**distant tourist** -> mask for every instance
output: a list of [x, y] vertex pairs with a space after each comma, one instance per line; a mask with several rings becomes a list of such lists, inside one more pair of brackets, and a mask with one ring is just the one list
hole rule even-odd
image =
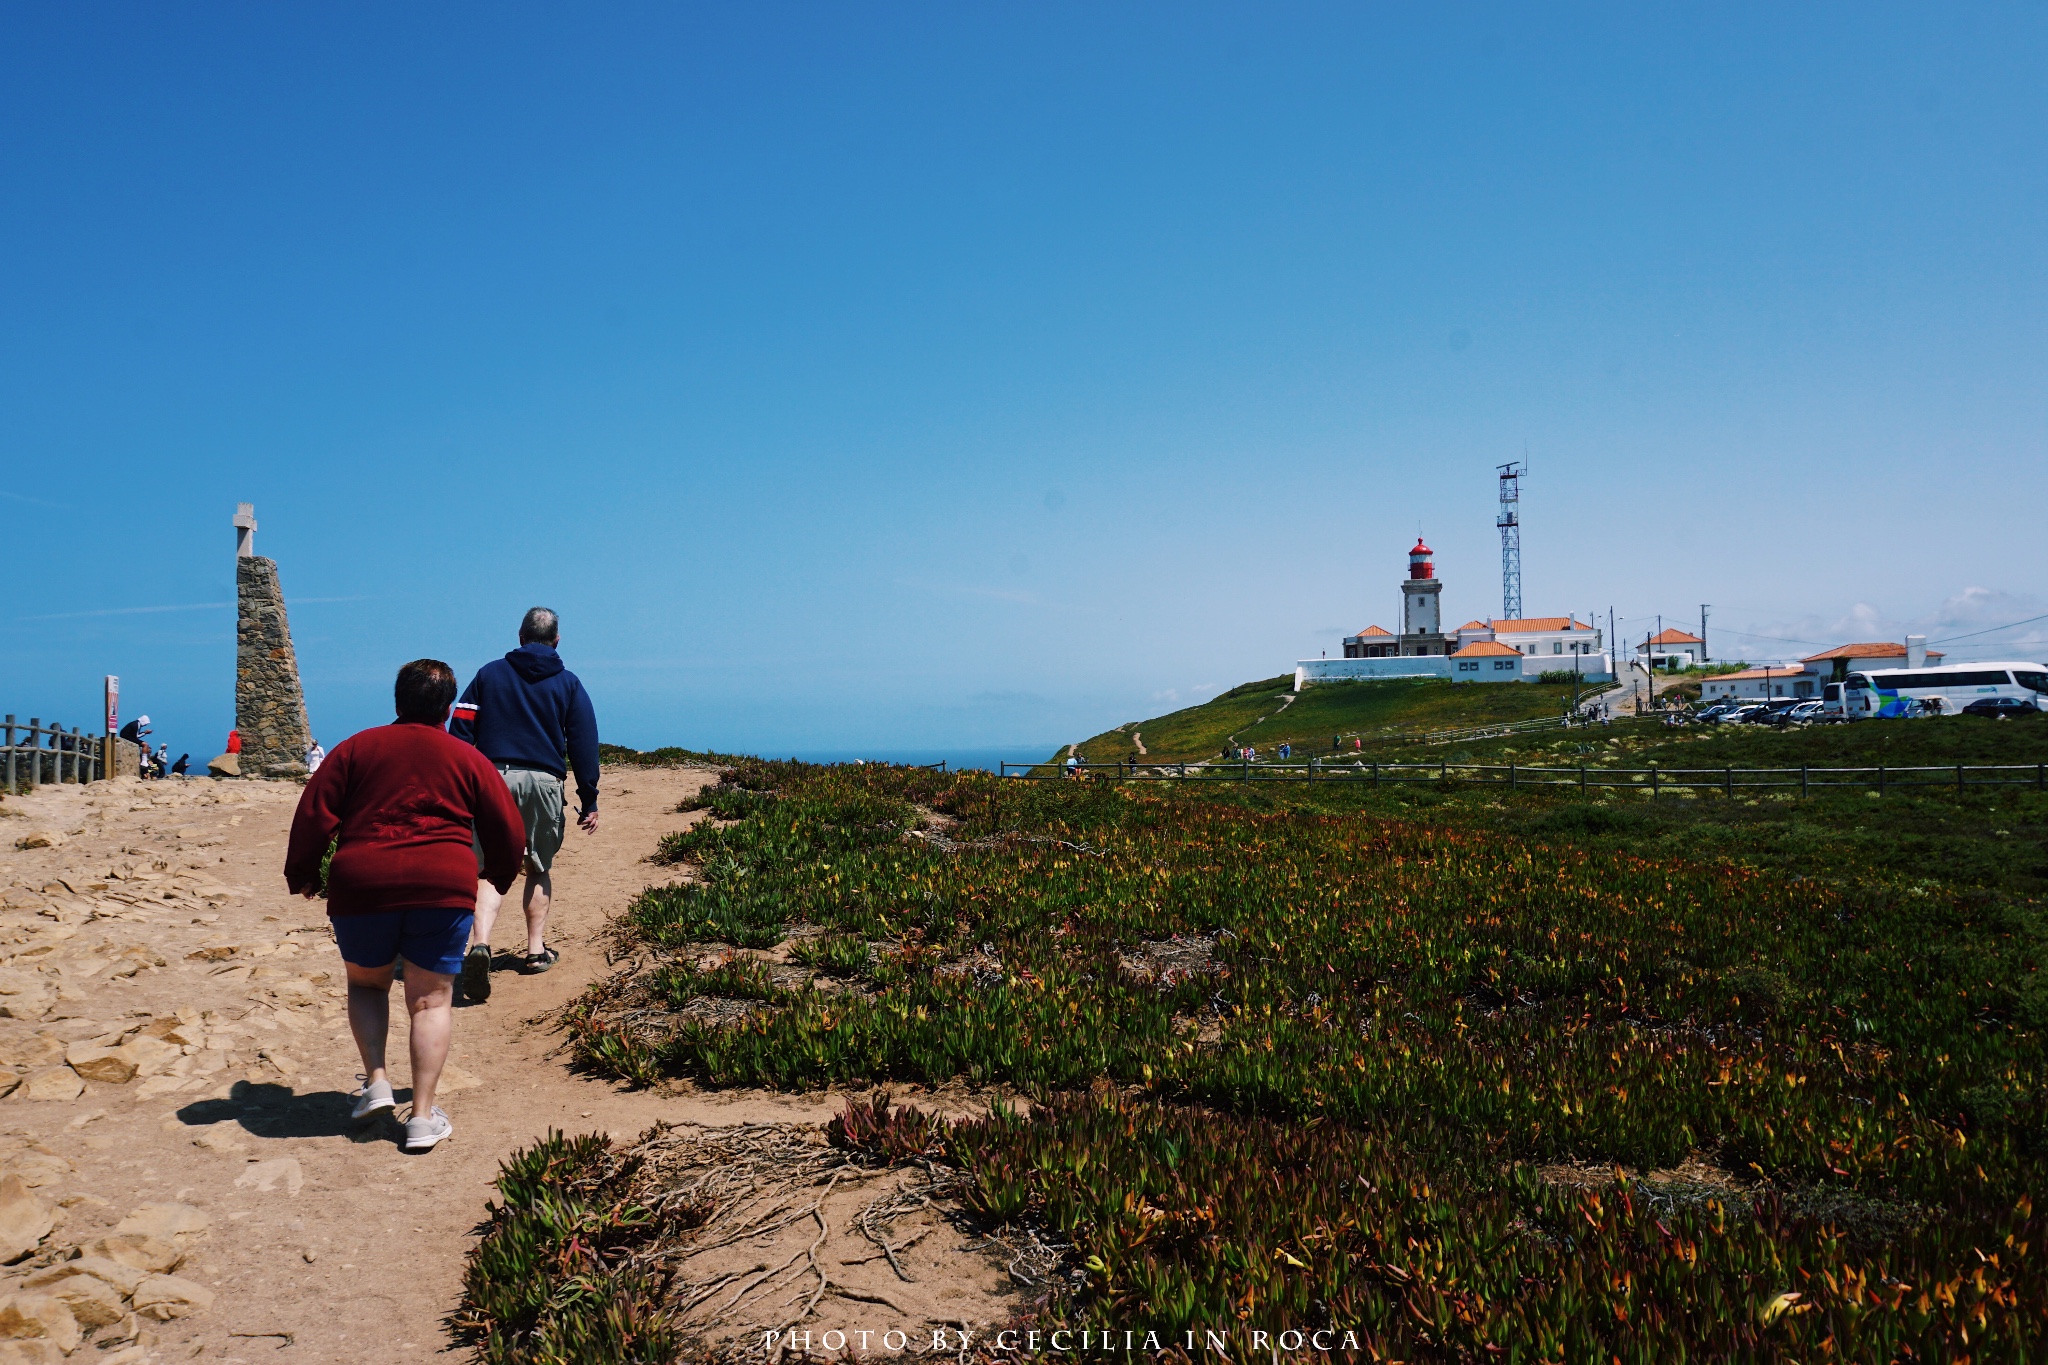
[[232, 755], [240, 755], [243, 751], [242, 740], [237, 729], [231, 729], [227, 737], [225, 752]]
[[189, 764], [189, 753], [183, 753], [172, 766], [171, 771], [174, 776], [183, 777], [187, 775]]
[[309, 775], [317, 773], [326, 756], [326, 752], [315, 738], [309, 744], [305, 757], [305, 762]]
[[160, 779], [167, 777], [169, 764], [168, 748], [167, 744], [160, 744], [158, 749], [150, 760], [153, 777]]
[[435, 1102], [452, 1032], [452, 989], [470, 938], [475, 906], [478, 845], [484, 850], [485, 876], [502, 894], [518, 877], [524, 846], [520, 813], [500, 775], [473, 749], [442, 732], [456, 688], [453, 670], [438, 660], [420, 659], [401, 667], [394, 688], [396, 720], [345, 739], [305, 786], [292, 824], [284, 872], [290, 890], [311, 900], [321, 894], [321, 864], [331, 842], [336, 846], [325, 877], [328, 912], [346, 969], [349, 1024], [364, 1064], [364, 1077], [351, 1117], [359, 1121], [396, 1108], [386, 1063], [390, 987], [401, 954], [410, 1027], [412, 1106], [403, 1130], [406, 1151], [428, 1151], [452, 1134], [452, 1124]]
[[1080, 770], [1080, 759], [1077, 753], [1071, 752], [1066, 761], [1066, 776], [1071, 779], [1078, 777]]
[[[524, 973], [546, 972], [560, 956], [545, 944], [545, 928], [552, 897], [551, 865], [565, 837], [565, 752], [576, 775], [580, 827], [589, 835], [598, 829], [599, 740], [592, 702], [575, 674], [566, 670], [559, 655], [559, 621], [553, 610], [534, 606], [521, 619], [518, 648], [482, 667], [456, 702], [451, 735], [474, 746], [495, 765], [512, 794], [524, 822], [526, 854], [522, 905], [526, 923], [526, 950], [518, 965]], [[483, 876], [484, 858], [480, 844], [471, 946], [461, 969], [465, 998], [480, 1002], [490, 998], [491, 937], [504, 893]]]

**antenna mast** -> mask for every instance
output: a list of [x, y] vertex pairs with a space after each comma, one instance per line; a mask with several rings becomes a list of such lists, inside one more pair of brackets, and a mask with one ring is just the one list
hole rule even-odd
[[1519, 497], [1518, 484], [1526, 462], [1510, 462], [1499, 467], [1499, 513], [1497, 524], [1501, 536], [1503, 587], [1503, 615], [1505, 619], [1518, 620], [1523, 616], [1518, 507]]

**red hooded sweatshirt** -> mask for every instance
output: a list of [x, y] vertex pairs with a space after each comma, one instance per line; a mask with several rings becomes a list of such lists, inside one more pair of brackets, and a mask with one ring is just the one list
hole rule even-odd
[[519, 874], [525, 851], [523, 821], [502, 775], [476, 749], [452, 738], [436, 724], [401, 721], [358, 733], [336, 746], [307, 784], [294, 816], [284, 871], [294, 895], [317, 883], [321, 858], [337, 833], [340, 841], [328, 873], [328, 913], [338, 915], [404, 908], [473, 908], [478, 877], [472, 830], [484, 853], [484, 878], [504, 894]]

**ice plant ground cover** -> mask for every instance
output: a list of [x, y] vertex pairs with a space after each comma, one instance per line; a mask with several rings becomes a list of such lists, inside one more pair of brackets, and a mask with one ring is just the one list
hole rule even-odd
[[2023, 898], [1840, 866], [1773, 869], [1501, 834], [1465, 810], [1455, 823], [1371, 813], [1345, 790], [1028, 783], [899, 769], [742, 764], [708, 798], [715, 818], [669, 840], [660, 855], [693, 875], [645, 893], [628, 916], [641, 968], [595, 990], [570, 1015], [584, 1062], [637, 1081], [785, 1088], [963, 1080], [1021, 1090], [1032, 1104], [937, 1130], [936, 1149], [971, 1178], [966, 1206], [986, 1223], [1035, 1223], [1073, 1245], [1074, 1286], [1039, 1305], [1041, 1319], [1159, 1331], [1331, 1328], [1352, 1333], [1361, 1358], [1461, 1360], [2019, 1360], [2041, 1354], [2048, 1303], [2034, 1203], [2048, 1151], [2042, 907]]

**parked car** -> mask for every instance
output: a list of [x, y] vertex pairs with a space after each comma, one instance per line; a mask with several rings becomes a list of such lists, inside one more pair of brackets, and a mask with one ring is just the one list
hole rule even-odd
[[1734, 706], [1733, 702], [1724, 700], [1704, 705], [1693, 713], [1692, 720], [1699, 723], [1713, 723]]
[[1781, 719], [1784, 724], [1799, 724], [1808, 723], [1822, 718], [1824, 703], [1818, 699], [1801, 700], [1786, 712]]
[[2036, 704], [2019, 698], [2007, 696], [1990, 696], [1971, 702], [1962, 708], [1963, 714], [1995, 718], [2010, 718], [2037, 714], [2039, 709]]
[[1782, 718], [1798, 703], [1796, 699], [1786, 698], [1778, 698], [1759, 703], [1754, 711], [1742, 717], [1745, 723], [1758, 724], [1777, 724], [1782, 722]]
[[1745, 702], [1737, 705], [1720, 716], [1717, 723], [1725, 725], [1746, 723], [1754, 718], [1764, 710], [1763, 704], [1759, 702]]

